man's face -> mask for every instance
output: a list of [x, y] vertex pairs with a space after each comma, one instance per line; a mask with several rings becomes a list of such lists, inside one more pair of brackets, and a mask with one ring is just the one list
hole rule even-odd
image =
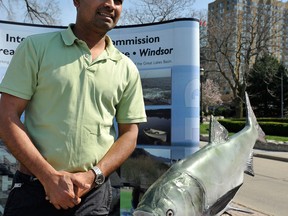
[[106, 32], [110, 30], [115, 27], [120, 17], [121, 12], [122, 10], [122, 6], [123, 0], [74, 0], [74, 4], [77, 9], [77, 23], [89, 27], [93, 27], [100, 31]]

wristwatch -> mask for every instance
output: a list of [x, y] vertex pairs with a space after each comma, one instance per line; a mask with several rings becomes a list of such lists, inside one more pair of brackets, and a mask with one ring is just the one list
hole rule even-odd
[[94, 179], [95, 185], [95, 187], [98, 187], [102, 185], [105, 181], [105, 177], [100, 169], [101, 168], [99, 168], [96, 166], [92, 168], [93, 173], [94, 171], [95, 177], [95, 181]]

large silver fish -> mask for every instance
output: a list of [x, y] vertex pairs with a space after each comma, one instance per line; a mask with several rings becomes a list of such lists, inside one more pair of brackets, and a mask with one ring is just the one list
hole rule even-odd
[[264, 133], [258, 124], [255, 116], [251, 107], [247, 93], [246, 95], [246, 105], [247, 109], [246, 126], [239, 132], [229, 138], [227, 130], [218, 122], [213, 118], [210, 123], [210, 130], [209, 143], [204, 147], [190, 156], [176, 163], [167, 170], [155, 183], [151, 185], [142, 198], [133, 214], [135, 216], [209, 216], [220, 215], [224, 212], [236, 193], [243, 183], [244, 172], [254, 175], [252, 162], [254, 145], [257, 140], [265, 141], [264, 137]]

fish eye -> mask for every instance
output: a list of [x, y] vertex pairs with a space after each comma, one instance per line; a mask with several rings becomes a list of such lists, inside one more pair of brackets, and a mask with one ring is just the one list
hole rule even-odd
[[166, 213], [166, 216], [174, 216], [174, 214], [173, 210], [169, 209]]

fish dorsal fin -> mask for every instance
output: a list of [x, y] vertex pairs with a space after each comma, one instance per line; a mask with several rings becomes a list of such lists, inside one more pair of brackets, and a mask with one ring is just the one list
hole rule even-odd
[[247, 162], [246, 163], [246, 168], [244, 172], [245, 173], [251, 176], [254, 176], [253, 161], [253, 151], [252, 151]]
[[[246, 106], [246, 119], [247, 117], [246, 125], [251, 125], [249, 126], [255, 125], [256, 128], [258, 132], [258, 138], [257, 140], [264, 143], [268, 143], [267, 142], [265, 138], [265, 134], [264, 132], [258, 123], [255, 115], [251, 106], [250, 100], [247, 92], [245, 92]], [[249, 116], [251, 119], [251, 121], [249, 121]]]
[[229, 139], [228, 134], [228, 133], [227, 129], [216, 120], [212, 114], [210, 119], [209, 136], [209, 143], [221, 143], [225, 142]]

